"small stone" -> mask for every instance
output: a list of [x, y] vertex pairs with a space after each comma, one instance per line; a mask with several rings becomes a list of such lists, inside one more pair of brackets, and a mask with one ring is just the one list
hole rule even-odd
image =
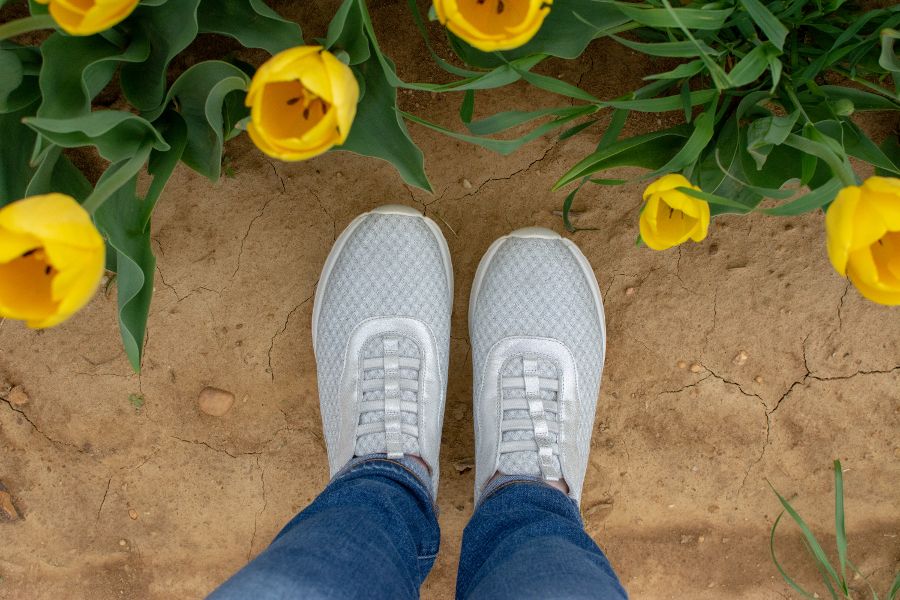
[[698, 539], [698, 543], [703, 543], [705, 541], [705, 537], [703, 536], [699, 536]]
[[127, 545], [127, 541], [125, 539], [121, 539], [119, 542], [119, 545], [123, 547]]
[[733, 364], [740, 366], [745, 364], [750, 356], [742, 349], [732, 360]]
[[464, 178], [462, 181], [462, 186], [466, 189], [472, 189], [473, 185], [472, 184], [468, 179]]
[[762, 384], [764, 380], [763, 379], [761, 376], [756, 376], [754, 379], [754, 381], [758, 384]]
[[634, 295], [636, 291], [634, 287], [628, 287], [625, 291], [626, 296], [630, 296]]
[[695, 472], [699, 471], [699, 467], [697, 465], [693, 465], [690, 470], [693, 472]]
[[13, 407], [20, 407], [26, 405], [30, 400], [29, 396], [21, 386], [14, 386], [9, 393], [7, 399]]
[[680, 539], [680, 543], [683, 544], [687, 544], [691, 542], [693, 538], [693, 536], [687, 535], [682, 535]]
[[710, 582], [707, 587], [710, 588], [716, 587], [714, 582]]
[[690, 371], [693, 373], [700, 373], [703, 369], [703, 368], [700, 364], [696, 363], [695, 363], [690, 366]]
[[457, 470], [458, 474], [463, 474], [473, 469], [474, 467], [474, 458], [466, 458], [464, 459], [458, 460], [453, 463], [455, 470]]
[[128, 514], [131, 520], [137, 520], [139, 516], [137, 511], [133, 508], [128, 510]]
[[198, 406], [202, 412], [211, 416], [220, 417], [225, 415], [231, 408], [235, 400], [234, 394], [228, 391], [213, 387], [206, 387], [200, 393], [198, 399]]
[[19, 520], [20, 516], [12, 501], [11, 495], [1, 481], [0, 484], [0, 519], [4, 520], [15, 521]]
[[679, 360], [676, 364], [678, 368], [683, 370], [687, 368], [688, 366], [687, 362], [683, 360]]

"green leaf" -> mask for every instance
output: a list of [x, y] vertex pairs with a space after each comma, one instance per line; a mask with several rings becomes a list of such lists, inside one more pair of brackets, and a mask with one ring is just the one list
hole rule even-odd
[[168, 149], [168, 145], [148, 121], [132, 113], [108, 110], [92, 112], [84, 116], [68, 119], [55, 119], [36, 117], [24, 119], [25, 124], [56, 144], [67, 148], [90, 145], [95, 146], [102, 157], [112, 162], [118, 162], [132, 157], [149, 140], [153, 147], [159, 150]]
[[675, 8], [670, 10], [663, 8], [643, 8], [635, 4], [605, 0], [596, 0], [601, 3], [613, 5], [627, 17], [645, 26], [657, 28], [679, 28], [683, 26], [689, 29], [715, 31], [721, 30], [726, 20], [733, 12], [733, 8], [719, 9]]
[[760, 118], [751, 122], [747, 131], [747, 150], [756, 162], [757, 170], [762, 169], [769, 154], [775, 146], [782, 144], [786, 138], [792, 131], [800, 115], [800, 111], [798, 110], [786, 116], [776, 116]]
[[36, 48], [19, 46], [6, 42], [0, 45], [0, 113], [15, 112], [33, 103], [40, 95], [37, 73], [40, 69], [41, 61], [40, 51]]
[[198, 26], [201, 33], [217, 33], [235, 38], [245, 47], [263, 49], [273, 55], [283, 50], [304, 44], [301, 29], [298, 24], [283, 18], [261, 0], [229, 0], [224, 2], [207, 0], [201, 3], [197, 11]]
[[733, 86], [738, 87], [742, 87], [756, 81], [766, 70], [769, 65], [769, 56], [774, 53], [770, 45], [764, 44], [756, 47], [744, 56], [734, 67], [728, 74]]
[[561, 95], [592, 103], [599, 104], [601, 101], [592, 95], [571, 84], [555, 78], [542, 75], [528, 71], [520, 71], [520, 74], [523, 79], [536, 87]]
[[430, 192], [431, 187], [424, 169], [424, 157], [420, 149], [414, 144], [400, 115], [396, 110], [397, 100], [397, 91], [390, 83], [385, 69], [389, 68], [394, 75], [393, 64], [384, 56], [384, 61], [375, 59], [370, 60], [356, 67], [357, 78], [365, 81], [366, 93], [359, 103], [353, 125], [346, 141], [339, 149], [386, 160], [394, 165], [405, 182]]
[[475, 90], [467, 90], [464, 94], [462, 103], [461, 104], [459, 112], [461, 121], [468, 126], [471, 122], [474, 114], [475, 98]]
[[750, 15], [753, 20], [756, 24], [763, 32], [768, 40], [774, 44], [779, 50], [783, 50], [785, 40], [788, 34], [788, 29], [771, 12], [760, 0], [740, 0], [740, 2]]
[[3, 143], [0, 143], [0, 207], [24, 197], [27, 186], [34, 170], [29, 164], [29, 156], [36, 137], [35, 132], [21, 123], [22, 118], [32, 113], [36, 107], [36, 103], [14, 112], [0, 114], [0, 129], [3, 133]]
[[333, 52], [337, 49], [345, 50], [349, 57], [348, 65], [356, 65], [366, 61], [371, 55], [369, 42], [365, 34], [363, 19], [359, 4], [356, 0], [344, 0], [330, 23], [325, 43], [326, 48]]
[[159, 110], [147, 114], [154, 120], [160, 111], [174, 102], [187, 127], [187, 143], [182, 159], [188, 166], [215, 182], [220, 175], [224, 140], [235, 124], [244, 114], [232, 115], [226, 124], [224, 107], [229, 94], [245, 90], [250, 81], [246, 74], [234, 65], [221, 61], [205, 61], [195, 65], [183, 73], [170, 88], [164, 103]]
[[149, 187], [143, 203], [143, 215], [142, 222], [145, 226], [149, 226], [150, 216], [172, 173], [182, 157], [187, 145], [188, 133], [188, 127], [181, 115], [173, 111], [168, 111], [154, 123], [169, 145], [169, 150], [153, 150], [150, 155], [147, 168], [148, 174], [153, 178]]
[[823, 185], [792, 201], [772, 208], [763, 209], [763, 212], [775, 216], [792, 216], [811, 211], [819, 208], [828, 204], [832, 201], [843, 186], [839, 179], [833, 178]]
[[651, 177], [671, 172], [681, 171], [696, 162], [713, 137], [714, 131], [714, 112], [706, 111], [697, 116], [694, 122], [693, 131], [682, 147], [670, 160], [650, 173], [646, 174], [643, 178]]
[[[143, 346], [146, 332], [146, 323], [153, 291], [153, 278], [155, 263], [150, 244], [150, 232], [149, 223], [145, 223], [142, 202], [136, 195], [136, 177], [132, 177], [127, 184], [119, 188], [95, 213], [95, 221], [116, 255], [118, 317], [121, 335], [126, 354], [135, 372], [140, 372]], [[97, 184], [102, 185], [104, 178], [114, 176], [122, 163], [110, 166]]]
[[[819, 86], [818, 90], [831, 100], [838, 100], [845, 99], [850, 100], [853, 104], [855, 111], [883, 110], [889, 110], [893, 111], [900, 110], [900, 100], [893, 100], [883, 96], [860, 90], [842, 86], [827, 85], [823, 86]], [[806, 98], [801, 96], [800, 100], [805, 102]]]
[[[656, 98], [644, 99], [606, 101], [601, 104], [605, 106], [642, 112], [665, 112], [683, 109], [685, 98], [680, 94]], [[691, 91], [687, 99], [691, 106], [708, 103], [719, 95], [718, 90], [712, 89]]]
[[878, 63], [881, 67], [891, 73], [894, 81], [896, 92], [900, 97], [900, 62], [894, 49], [895, 40], [900, 39], [900, 32], [886, 28], [881, 30], [880, 34], [881, 44], [881, 51]]
[[671, 160], [684, 145], [691, 129], [689, 126], [681, 125], [672, 128], [632, 137], [598, 149], [575, 165], [555, 183], [552, 189], [556, 190], [578, 179], [610, 168], [624, 166], [642, 167], [648, 169], [657, 169]]
[[101, 36], [70, 36], [55, 32], [41, 44], [43, 60], [39, 81], [43, 101], [37, 113], [41, 118], [63, 119], [81, 116], [90, 112], [92, 99], [108, 84], [120, 62], [143, 62], [149, 55], [149, 46], [146, 39], [136, 39], [124, 50], [106, 40]]
[[725, 197], [687, 187], [678, 187], [677, 190], [688, 195], [705, 201], [710, 204], [717, 205], [737, 209], [738, 212], [749, 212], [748, 207], [741, 203]]
[[651, 75], [644, 77], [645, 80], [663, 80], [689, 78], [701, 72], [704, 68], [704, 64], [702, 60], [695, 60], [685, 63], [683, 63], [671, 70], [663, 73]]
[[[127, 24], [136, 40], [145, 40], [150, 49], [149, 57], [139, 64], [124, 64], [121, 71], [121, 83], [122, 89], [129, 102], [142, 111], [147, 111], [157, 108], [162, 102], [165, 95], [167, 68], [172, 59], [192, 42], [198, 33], [197, 8], [200, 0], [175, 0], [157, 6], [139, 5], [128, 20]], [[217, 9], [238, 4], [235, 2], [216, 2]]]
[[705, 53], [714, 56], [718, 53], [702, 41], [696, 43], [689, 41], [665, 42], [638, 42], [615, 36], [611, 37], [624, 46], [651, 56], [681, 58], [700, 56]]
[[469, 123], [468, 128], [470, 132], [476, 135], [492, 135], [533, 120], [539, 118], [551, 115], [562, 116], [575, 113], [582, 114], [584, 109], [580, 107], [565, 106], [528, 111], [507, 111], [495, 114], [489, 117]]
[[68, 194], [80, 202], [84, 201], [89, 196], [93, 189], [90, 183], [83, 174], [63, 153], [61, 147], [53, 145], [50, 149], [44, 159], [34, 172], [23, 195], [25, 197], [55, 192]]
[[[897, 135], [893, 135], [887, 137], [881, 145], [880, 148], [891, 163], [895, 165], [900, 165], [900, 139]], [[881, 176], [890, 176], [890, 174], [887, 170], [878, 168], [876, 166], [875, 174]]]

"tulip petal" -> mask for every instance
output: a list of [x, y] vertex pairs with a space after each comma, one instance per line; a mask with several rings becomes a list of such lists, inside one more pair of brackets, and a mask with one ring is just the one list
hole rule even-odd
[[5, 263], [20, 257], [25, 253], [41, 246], [40, 240], [31, 234], [10, 231], [0, 228], [0, 263]]
[[323, 63], [332, 81], [332, 104], [336, 113], [337, 126], [341, 133], [338, 143], [343, 143], [346, 139], [355, 116], [359, 99], [359, 85], [351, 69], [331, 54], [325, 51], [322, 55]]
[[58, 304], [52, 297], [51, 291], [52, 277], [46, 273], [47, 262], [33, 256], [21, 257], [12, 261], [0, 264], [0, 316], [13, 319], [30, 321], [43, 319], [53, 315], [56, 311]]
[[862, 192], [865, 199], [881, 216], [888, 230], [893, 231], [900, 231], [900, 179], [874, 176], [866, 180], [862, 187]]
[[860, 191], [858, 187], [850, 186], [841, 190], [827, 210], [825, 222], [826, 226], [828, 255], [833, 267], [840, 275], [845, 276], [851, 248], [853, 235], [853, 221], [860, 198]]
[[51, 193], [43, 196], [35, 196], [9, 204], [0, 211], [0, 229], [15, 233], [26, 233], [44, 241], [45, 245], [49, 240], [80, 247], [89, 248], [103, 247], [104, 242], [92, 223], [88, 214], [76, 201], [67, 195]]

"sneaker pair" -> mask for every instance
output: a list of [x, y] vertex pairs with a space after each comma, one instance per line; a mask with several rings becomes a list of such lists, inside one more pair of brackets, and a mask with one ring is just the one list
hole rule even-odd
[[[439, 475], [439, 454], [446, 393], [453, 287], [453, 274], [448, 245], [436, 223], [410, 207], [390, 205], [357, 217], [338, 238], [326, 261], [315, 296], [312, 335], [318, 370], [319, 391], [331, 476], [355, 457], [384, 453], [390, 458], [418, 456], [430, 467], [432, 495], [436, 498]], [[473, 367], [476, 456], [476, 501], [495, 474], [518, 475], [565, 483], [570, 498], [580, 501], [605, 353], [605, 322], [598, 283], [586, 258], [573, 243], [544, 228], [525, 228], [494, 241], [479, 264], [470, 296], [469, 325]]]

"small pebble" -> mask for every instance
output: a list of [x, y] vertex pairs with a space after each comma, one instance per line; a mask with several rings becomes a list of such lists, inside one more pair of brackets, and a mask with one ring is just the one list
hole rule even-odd
[[466, 189], [472, 189], [473, 186], [471, 182], [467, 179], [463, 179], [462, 182], [462, 186]]
[[703, 368], [700, 364], [696, 363], [695, 363], [690, 366], [690, 371], [693, 373], [700, 373], [703, 369]]
[[0, 518], [11, 521], [15, 521], [20, 519], [20, 516], [15, 506], [12, 501], [12, 497], [1, 481], [0, 483]]
[[26, 405], [30, 400], [28, 395], [21, 386], [14, 386], [9, 393], [7, 399], [13, 407], [20, 407]]
[[698, 539], [698, 543], [703, 543], [705, 541], [705, 537], [703, 536], [699, 536]]
[[119, 545], [123, 547], [127, 545], [127, 541], [125, 539], [121, 539], [119, 542]]
[[740, 366], [746, 363], [749, 357], [749, 356], [743, 349], [733, 358], [733, 364]]
[[133, 508], [128, 510], [128, 514], [131, 520], [137, 520], [139, 515], [138, 516], [138, 512]]
[[228, 391], [213, 387], [206, 387], [200, 393], [198, 400], [198, 406], [202, 412], [211, 416], [220, 417], [226, 414], [232, 406], [235, 400], [235, 395]]
[[716, 587], [714, 582], [710, 582], [707, 587], [710, 588]]
[[756, 376], [754, 379], [754, 381], [758, 384], [762, 384], [764, 380], [763, 379], [761, 376]]
[[626, 296], [633, 296], [636, 291], [634, 287], [628, 287], [625, 291]]
[[688, 366], [687, 362], [683, 360], [679, 360], [676, 364], [679, 369], [686, 369]]

